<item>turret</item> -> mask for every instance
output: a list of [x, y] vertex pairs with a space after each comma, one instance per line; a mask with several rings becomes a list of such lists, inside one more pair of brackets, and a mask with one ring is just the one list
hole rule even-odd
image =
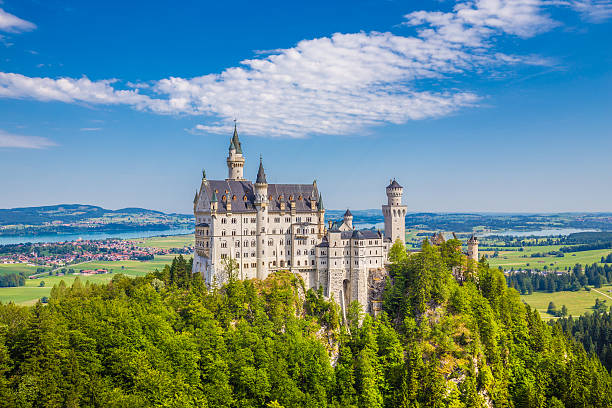
[[353, 229], [353, 216], [349, 209], [347, 209], [343, 216], [343, 220], [345, 225], [349, 227], [351, 229]]
[[230, 141], [228, 157], [227, 156], [228, 176], [228, 180], [244, 180], [243, 175], [244, 166], [245, 160], [242, 153], [241, 144], [238, 137], [236, 125], [235, 123], [234, 133]]
[[322, 196], [319, 192], [318, 203], [317, 201], [318, 213], [318, 230], [319, 238], [321, 238], [325, 233], [325, 211], [322, 198]]
[[256, 242], [257, 251], [256, 255], [257, 259], [257, 278], [262, 280], [266, 278], [267, 270], [265, 263], [267, 258], [266, 259], [267, 246], [265, 245], [267, 233], [266, 229], [267, 221], [267, 207], [268, 203], [267, 190], [268, 186], [264, 169], [261, 157], [255, 186], [255, 206], [257, 211], [256, 226], [256, 233], [257, 237]]
[[479, 258], [478, 245], [479, 244], [478, 239], [475, 235], [472, 235], [470, 239], [468, 241], [468, 258], [472, 259], [477, 262], [478, 262]]
[[215, 214], [218, 209], [218, 201], [217, 196], [215, 191], [213, 189], [213, 192], [210, 203], [211, 214]]
[[405, 218], [407, 207], [402, 204], [403, 188], [394, 178], [386, 188], [386, 193], [388, 201], [387, 205], [382, 206], [385, 225], [385, 239], [388, 239], [394, 242], [399, 239], [403, 242], [405, 242]]

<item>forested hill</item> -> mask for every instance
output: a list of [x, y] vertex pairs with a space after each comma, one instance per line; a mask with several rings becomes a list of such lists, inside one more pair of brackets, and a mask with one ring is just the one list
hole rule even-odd
[[[507, 288], [502, 274], [483, 263], [470, 263], [460, 253], [460, 242], [452, 239], [438, 248], [425, 244], [421, 252], [408, 257], [400, 244], [393, 247], [391, 277], [384, 294], [384, 313], [376, 318], [361, 315], [357, 302], [350, 305], [344, 324], [336, 304], [312, 289], [305, 293], [302, 279], [288, 272], [273, 274], [265, 280], [238, 281], [229, 261], [227, 272], [230, 281], [219, 289], [207, 290], [198, 275], [191, 276], [191, 264], [180, 257], [163, 270], [135, 280], [118, 274], [109, 285], [83, 285], [77, 278], [72, 287], [54, 287], [48, 304], [29, 307], [0, 304], [0, 405], [14, 407], [360, 407], [610, 407], [612, 403], [612, 379], [595, 355], [587, 355], [582, 345], [565, 337], [560, 327], [544, 324], [536, 311], [523, 304], [515, 290]], [[450, 270], [461, 271], [453, 277]]]
[[127, 208], [115, 210], [111, 210], [96, 206], [76, 204], [62, 204], [50, 206], [6, 209], [0, 209], [0, 235], [12, 235], [27, 236], [49, 234], [68, 234], [98, 232], [121, 232], [146, 229], [159, 231], [173, 229], [188, 229], [193, 227], [193, 215], [169, 214], [158, 211], [139, 208]]
[[[0, 225], [10, 225], [15, 224], [36, 225], [44, 223], [59, 222], [76, 222], [89, 219], [105, 217], [120, 217], [139, 216], [156, 217], [179, 216], [178, 214], [166, 214], [160, 211], [151, 210], [139, 208], [127, 208], [115, 210], [105, 209], [101, 207], [97, 206], [78, 204], [59, 204], [59, 205], [5, 209], [0, 209]], [[185, 218], [191, 216], [183, 215]]]

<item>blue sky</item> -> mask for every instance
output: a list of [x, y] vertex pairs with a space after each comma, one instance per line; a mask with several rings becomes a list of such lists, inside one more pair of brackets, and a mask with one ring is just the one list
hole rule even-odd
[[187, 213], [203, 167], [210, 178], [226, 178], [225, 156], [235, 117], [246, 157], [246, 177], [255, 178], [259, 154], [263, 155], [269, 182], [312, 182], [316, 177], [328, 208], [378, 208], [384, 200], [384, 187], [393, 176], [405, 187], [404, 201], [411, 211], [506, 211], [513, 212], [612, 211], [612, 95], [612, 3], [608, 0], [344, 1], [328, 2], [235, 2], [167, 1], [100, 2], [4, 0], [0, 4], [0, 208], [78, 202], [114, 208], [135, 206]]

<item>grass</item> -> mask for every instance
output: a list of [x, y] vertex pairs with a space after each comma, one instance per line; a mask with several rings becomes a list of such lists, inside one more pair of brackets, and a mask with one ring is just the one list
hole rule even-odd
[[[63, 280], [69, 287], [73, 283], [77, 276], [79, 276], [83, 283], [87, 282], [99, 284], [109, 282], [116, 274], [124, 274], [130, 276], [143, 276], [157, 269], [162, 269], [166, 264], [170, 264], [175, 255], [158, 255], [151, 261], [135, 261], [131, 260], [123, 261], [114, 261], [86, 262], [75, 267], [75, 270], [86, 269], [103, 269], [112, 270], [112, 273], [88, 276], [75, 275], [57, 276], [43, 276], [38, 279], [26, 279], [26, 285], [22, 287], [4, 288], [0, 288], [0, 302], [12, 302], [22, 305], [30, 305], [34, 304], [41, 298], [49, 295], [52, 287]], [[41, 281], [45, 281], [45, 287], [39, 287]]]
[[[530, 295], [521, 295], [522, 300], [540, 312], [540, 316], [544, 319], [555, 318], [547, 312], [549, 302], [554, 302], [559, 311], [564, 304], [568, 309], [568, 313], [573, 316], [578, 316], [583, 315], [588, 312], [592, 312], [596, 299], [605, 300], [607, 305], [612, 305], [612, 300], [594, 290], [586, 291], [583, 289], [577, 292], [567, 291], [555, 292], [551, 293], [545, 292], [534, 292]], [[603, 285], [605, 286], [597, 290], [611, 296], [612, 285]]]
[[606, 256], [612, 252], [610, 249], [605, 249], [565, 253], [564, 257], [551, 256], [532, 258], [530, 254], [539, 253], [545, 253], [551, 251], [558, 251], [563, 245], [554, 245], [550, 246], [546, 246], [524, 247], [524, 251], [515, 251], [499, 250], [499, 257], [492, 258], [494, 251], [480, 251], [481, 255], [487, 254], [490, 266], [495, 267], [501, 266], [504, 270], [515, 269], [536, 269], [543, 270], [545, 265], [550, 270], [564, 270], [568, 267], [572, 267], [578, 263], [584, 265], [588, 264], [599, 263], [602, 256]]
[[139, 246], [146, 247], [152, 247], [165, 249], [176, 248], [182, 248], [186, 246], [193, 246], [195, 241], [192, 233], [187, 235], [182, 235], [159, 237], [154, 237], [139, 239], [130, 240]]
[[0, 275], [8, 274], [13, 272], [18, 273], [23, 272], [27, 275], [31, 274], [36, 273], [37, 268], [41, 268], [43, 266], [32, 266], [25, 264], [0, 264]]

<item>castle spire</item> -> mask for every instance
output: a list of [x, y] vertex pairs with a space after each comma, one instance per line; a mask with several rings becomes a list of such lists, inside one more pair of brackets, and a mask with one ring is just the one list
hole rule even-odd
[[238, 137], [237, 130], [237, 125], [235, 120], [235, 125], [231, 143], [233, 144], [236, 150], [236, 153], [241, 154], [242, 154], [241, 144]]
[[265, 171], [263, 167], [262, 161], [262, 157], [260, 155], [260, 162], [257, 176], [256, 183], [259, 184], [267, 184], [266, 178]]
[[227, 180], [244, 180], [243, 175], [243, 170], [245, 159], [243, 156], [242, 151], [241, 144], [238, 137], [236, 123], [235, 123], [233, 135], [230, 140], [229, 153], [227, 159], [228, 172], [228, 176]]
[[324, 210], [323, 199], [322, 201], [322, 196], [323, 195], [319, 194], [318, 202], [318, 206], [319, 210]]

